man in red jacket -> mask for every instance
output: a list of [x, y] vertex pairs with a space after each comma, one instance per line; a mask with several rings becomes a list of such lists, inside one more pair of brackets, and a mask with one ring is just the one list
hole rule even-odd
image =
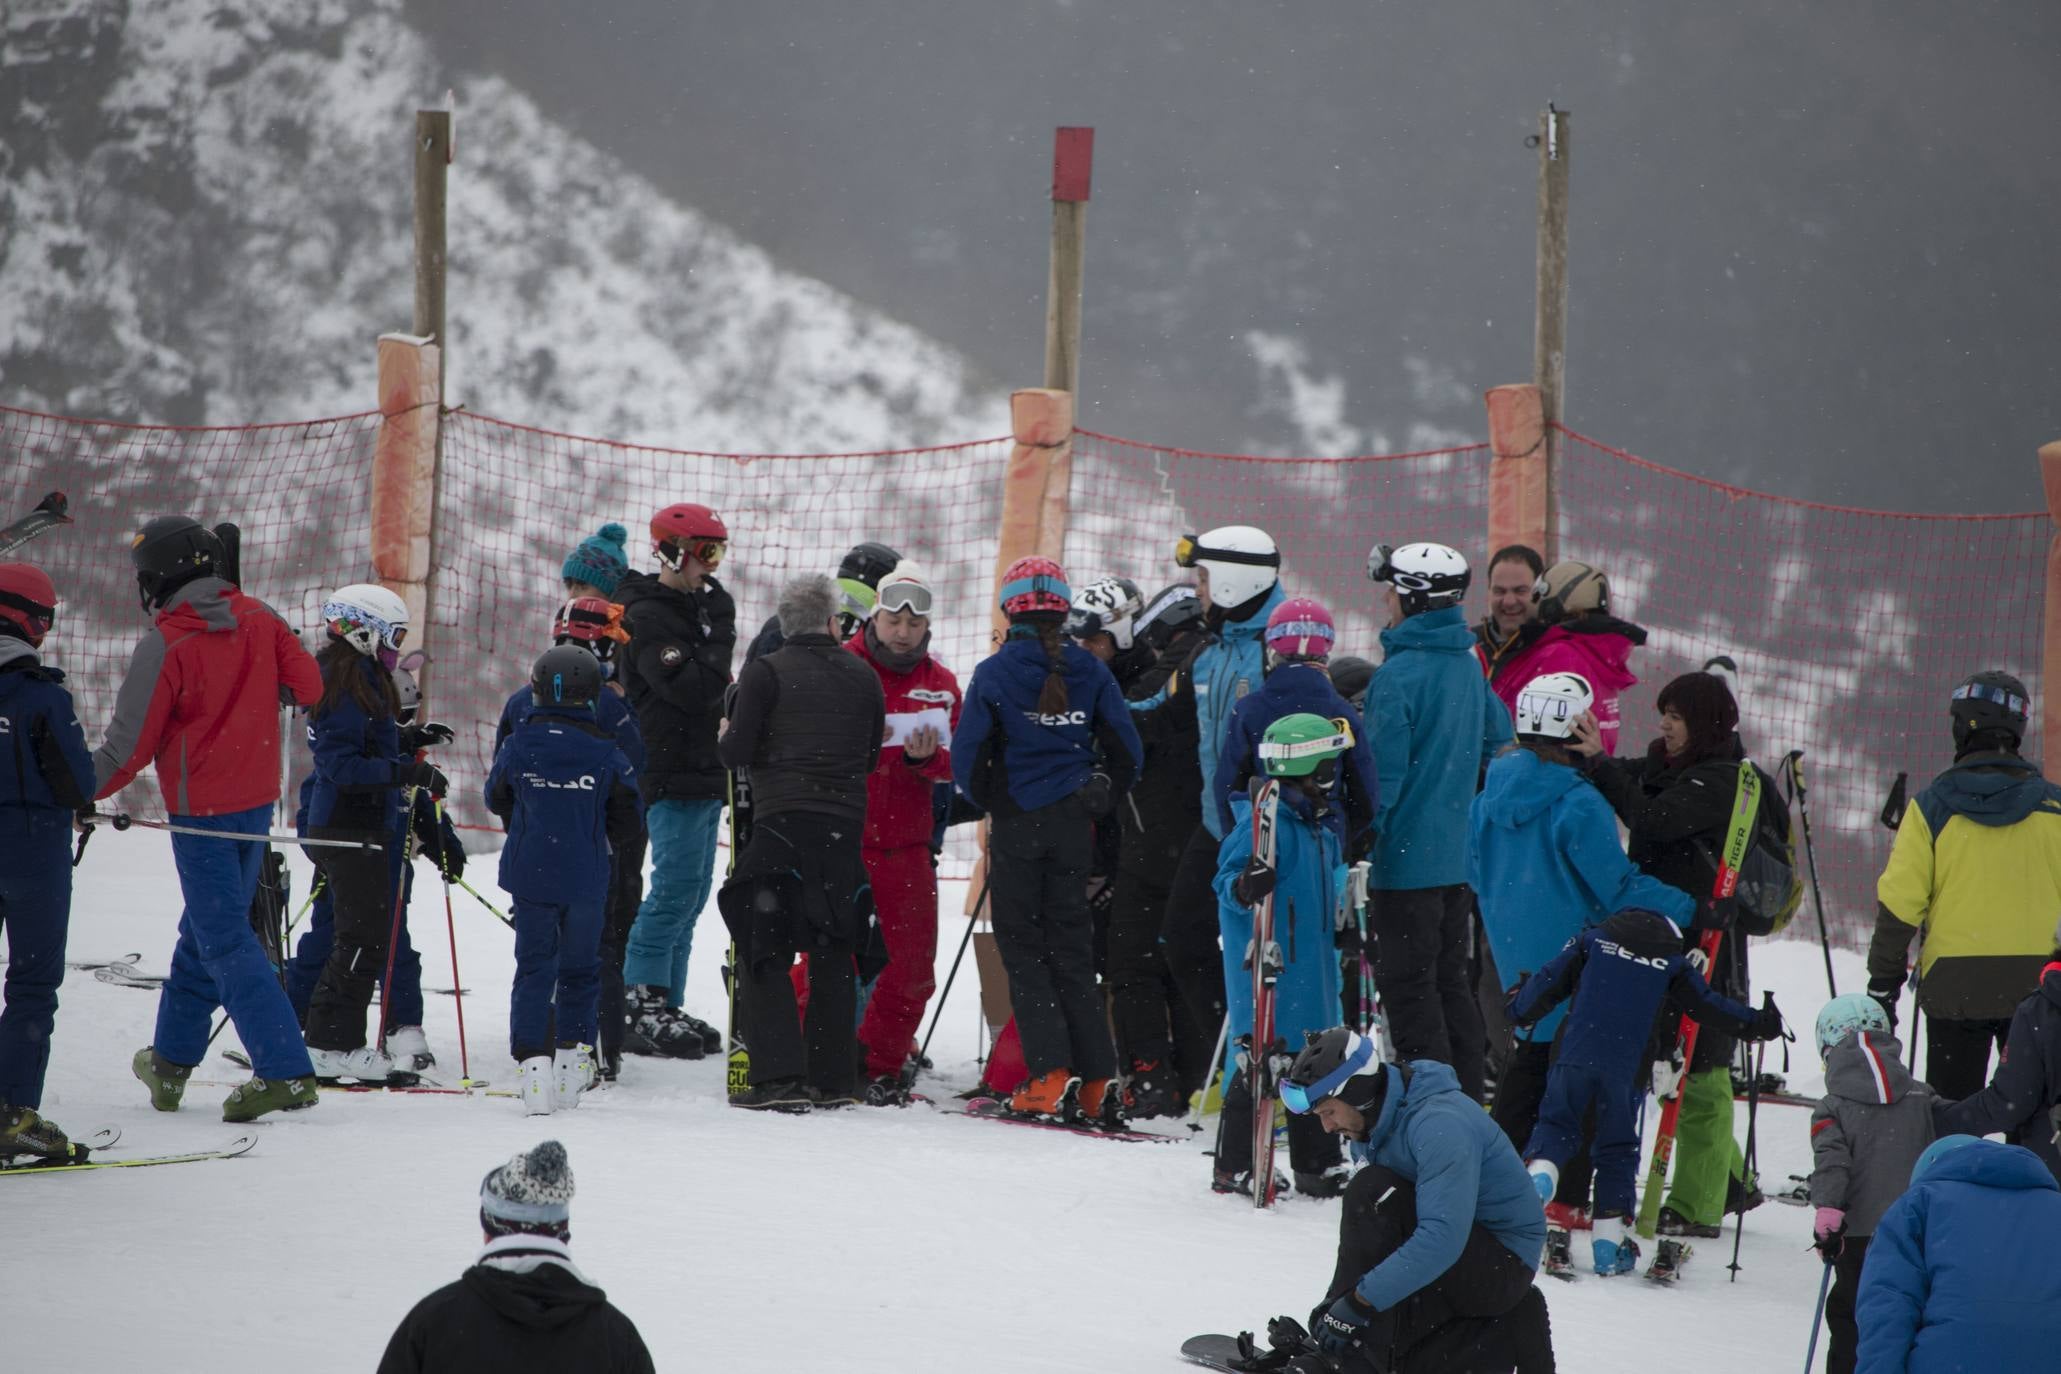
[[889, 734], [867, 786], [867, 814], [861, 848], [889, 961], [874, 985], [858, 1034], [866, 1055], [866, 1100], [873, 1105], [899, 1104], [909, 1100], [904, 1068], [912, 1039], [933, 990], [937, 932], [937, 881], [931, 848], [934, 786], [952, 781], [948, 743], [960, 715], [961, 691], [954, 674], [929, 654], [932, 593], [919, 566], [904, 558], [877, 585], [875, 611], [845, 647], [868, 663], [881, 678]]
[[[285, 697], [310, 706], [323, 691], [318, 666], [277, 614], [218, 575], [225, 553], [213, 531], [184, 517], [161, 517], [146, 524], [131, 549], [141, 600], [156, 622], [131, 659], [104, 742], [95, 754], [96, 800], [113, 795], [153, 762], [171, 822], [189, 832], [262, 833], [280, 793], [280, 704]], [[224, 1120], [245, 1121], [271, 1111], [313, 1105], [318, 1096], [312, 1066], [289, 1002], [248, 921], [260, 870], [263, 842], [175, 832], [171, 843], [186, 905], [159, 1007], [153, 1044], [137, 1053], [132, 1067], [160, 1111], [177, 1110], [190, 1070], [204, 1056], [214, 1009], [225, 1007], [253, 1061], [254, 1077], [225, 1099]]]

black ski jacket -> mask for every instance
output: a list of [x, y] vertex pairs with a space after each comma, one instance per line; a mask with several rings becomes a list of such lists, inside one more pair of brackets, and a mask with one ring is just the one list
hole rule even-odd
[[378, 1374], [566, 1374], [654, 1374], [654, 1363], [634, 1324], [579, 1272], [562, 1242], [521, 1234], [491, 1241], [477, 1263], [457, 1280], [422, 1299], [396, 1329], [378, 1366]]
[[1122, 655], [1112, 666], [1128, 704], [1145, 754], [1136, 785], [1115, 808], [1121, 831], [1118, 869], [1161, 886], [1169, 885], [1187, 842], [1201, 821], [1201, 782], [1198, 755], [1199, 726], [1189, 667], [1206, 638], [1199, 630], [1178, 635], [1159, 655], [1141, 664]]
[[884, 696], [879, 677], [868, 664], [836, 643], [827, 633], [794, 635], [780, 650], [748, 663], [740, 675], [728, 724], [718, 746], [721, 761], [729, 767], [750, 767], [754, 822], [790, 811], [801, 811], [864, 822], [868, 780], [877, 761], [885, 728]]
[[727, 775], [717, 756], [716, 742], [736, 639], [735, 606], [730, 594], [711, 576], [700, 591], [690, 592], [663, 586], [654, 575], [632, 572], [619, 584], [615, 599], [625, 607], [623, 622], [631, 637], [618, 656], [620, 678], [636, 715], [647, 752], [640, 782], [643, 801], [724, 799], [727, 795]]

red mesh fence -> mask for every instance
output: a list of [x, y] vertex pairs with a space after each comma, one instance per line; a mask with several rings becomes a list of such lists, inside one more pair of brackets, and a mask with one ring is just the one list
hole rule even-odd
[[1065, 565], [1077, 584], [1108, 574], [1133, 578], [1147, 594], [1185, 575], [1171, 563], [1174, 537], [1229, 524], [1255, 524], [1273, 535], [1283, 554], [1283, 581], [1292, 594], [1317, 597], [1331, 611], [1340, 632], [1336, 652], [1379, 661], [1379, 623], [1373, 588], [1364, 577], [1370, 545], [1427, 540], [1448, 543], [1474, 556], [1481, 544], [1488, 508], [1488, 449], [1483, 445], [1396, 455], [1318, 459], [1246, 457], [1156, 447], [1080, 431], [1075, 448]]
[[[129, 554], [130, 537], [143, 522], [158, 515], [186, 514], [207, 522], [235, 521], [243, 530], [242, 585], [303, 629], [316, 624], [322, 591], [369, 575], [369, 480], [379, 416], [374, 412], [289, 424], [212, 428], [149, 427], [64, 418], [0, 406], [0, 525], [17, 518], [53, 489], [67, 493], [74, 524], [47, 532], [11, 557], [37, 562], [53, 577], [61, 599], [57, 625], [44, 646], [48, 662], [65, 670], [90, 747], [99, 747], [132, 652], [152, 624], [139, 605]], [[111, 804], [142, 816], [162, 816], [153, 774], [148, 770]]]
[[[1772, 497], [1677, 473], [1564, 430], [1555, 475], [1560, 556], [1594, 563], [1610, 576], [1616, 613], [1650, 632], [1631, 664], [1642, 680], [1624, 701], [1620, 755], [1633, 755], [1655, 736], [1654, 697], [1666, 681], [1723, 653], [1738, 663], [1743, 737], [1749, 751], [1773, 773], [1786, 751], [1802, 748], [1827, 919], [1837, 944], [1864, 949], [1875, 911], [1874, 885], [1893, 838], [1877, 819], [1895, 774], [1909, 772], [1911, 795], [1952, 760], [1947, 705], [1951, 688], [1972, 671], [1997, 667], [2021, 677], [2038, 698], [2045, 557], [2053, 525], [2045, 512], [1981, 516], [1905, 515], [1829, 506]], [[1814, 939], [1808, 906], [1791, 931]]]

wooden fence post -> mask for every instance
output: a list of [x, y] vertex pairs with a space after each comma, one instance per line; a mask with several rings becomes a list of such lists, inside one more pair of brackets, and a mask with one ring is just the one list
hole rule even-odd
[[2050, 778], [2061, 777], [2061, 440], [2045, 444], [2037, 451], [2048, 509], [2058, 528], [2049, 544], [2042, 623], [2042, 665], [2040, 699], [2041, 746], [2045, 774]]
[[1534, 378], [1543, 411], [1546, 475], [1545, 498], [1550, 514], [1552, 459], [1558, 448], [1552, 426], [1564, 422], [1566, 339], [1568, 304], [1568, 202], [1570, 159], [1569, 113], [1550, 104], [1541, 115], [1540, 132], [1536, 140], [1539, 157]]

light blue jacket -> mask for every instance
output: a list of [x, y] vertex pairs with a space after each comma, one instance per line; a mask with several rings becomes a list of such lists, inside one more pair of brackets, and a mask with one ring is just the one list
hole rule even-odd
[[1198, 755], [1203, 786], [1202, 804], [1203, 822], [1213, 837], [1222, 840], [1225, 830], [1210, 790], [1217, 775], [1218, 759], [1233, 710], [1241, 698], [1260, 687], [1264, 674], [1264, 629], [1271, 613], [1287, 596], [1278, 582], [1249, 618], [1219, 626], [1215, 638], [1199, 652], [1189, 672], [1194, 691], [1199, 730]]
[[[1285, 962], [1275, 984], [1275, 1034], [1294, 1052], [1302, 1047], [1305, 1035], [1338, 1025], [1340, 1012], [1340, 973], [1335, 941], [1335, 915], [1345, 876], [1340, 841], [1330, 825], [1312, 818], [1307, 801], [1284, 792], [1275, 829], [1276, 887], [1273, 896], [1273, 935]], [[1253, 912], [1233, 897], [1232, 885], [1252, 856], [1251, 799], [1240, 796], [1231, 803], [1233, 822], [1222, 841], [1214, 887], [1218, 898], [1229, 1034], [1226, 1049], [1226, 1073], [1235, 1072], [1238, 1037], [1251, 1033], [1254, 1012], [1252, 974], [1244, 959], [1253, 933]]]

